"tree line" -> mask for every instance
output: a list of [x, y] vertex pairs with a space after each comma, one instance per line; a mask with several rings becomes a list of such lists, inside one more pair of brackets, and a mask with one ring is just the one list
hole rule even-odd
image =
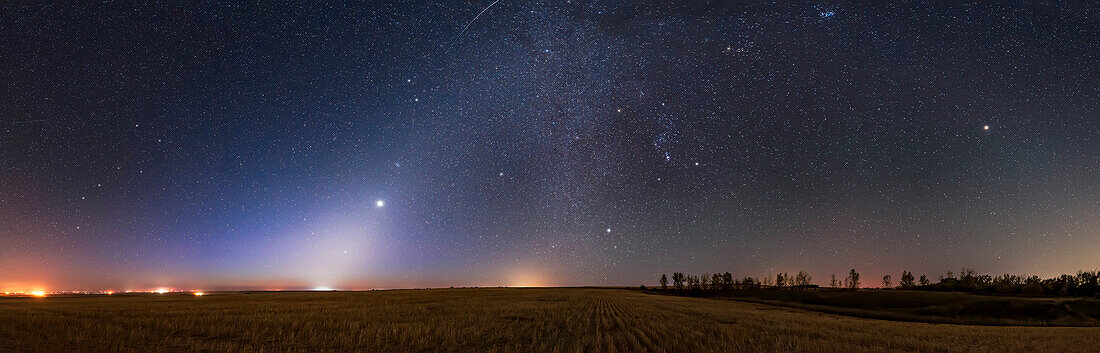
[[[1069, 296], [1100, 296], [1100, 271], [1079, 271], [1074, 275], [1064, 274], [1057, 277], [1043, 279], [1038, 276], [1026, 276], [1006, 274], [996, 276], [979, 274], [972, 269], [964, 269], [957, 275], [950, 271], [938, 277], [937, 282], [933, 283], [924, 273], [917, 278], [913, 272], [902, 270], [896, 287], [891, 274], [884, 275], [879, 289], [894, 289], [1009, 294]], [[793, 275], [783, 272], [772, 276], [734, 278], [731, 272], [696, 275], [675, 272], [670, 279], [666, 274], [662, 274], [658, 281], [661, 290], [688, 291], [696, 294], [706, 291], [751, 290], [767, 288], [772, 289], [807, 289], [820, 287], [813, 283], [810, 275], [802, 270]], [[861, 275], [856, 269], [851, 269], [845, 277], [838, 279], [836, 275], [831, 275], [828, 287], [835, 289], [857, 290], [862, 288]]]
[[722, 291], [740, 289], [781, 288], [803, 289], [817, 287], [812, 281], [812, 277], [804, 271], [791, 275], [785, 272], [776, 274], [773, 282], [771, 277], [760, 278], [752, 277], [734, 278], [730, 272], [698, 275], [692, 275], [679, 272], [675, 272], [670, 279], [666, 274], [662, 274], [659, 280], [660, 289], [665, 290], [690, 291], [696, 292], [705, 291]]
[[998, 275], [978, 274], [972, 269], [964, 269], [956, 276], [952, 271], [940, 277], [938, 282], [934, 284], [922, 284], [914, 285], [903, 282], [901, 287], [907, 289], [943, 291], [978, 292], [987, 293], [1041, 295], [1068, 296], [1096, 296], [1100, 291], [1100, 271], [1078, 271], [1075, 275], [1065, 274], [1045, 279], [1035, 275], [1029, 276], [1006, 274]]

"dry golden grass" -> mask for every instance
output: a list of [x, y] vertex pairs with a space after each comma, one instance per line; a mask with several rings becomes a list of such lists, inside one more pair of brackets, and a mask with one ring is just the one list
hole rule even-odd
[[459, 352], [879, 352], [902, 351], [925, 352], [1077, 352], [1100, 351], [1100, 328], [1042, 327], [993, 327], [927, 324], [855, 318], [743, 302], [644, 294], [637, 291], [604, 289], [457, 289], [439, 290], [320, 293], [269, 293], [190, 296], [83, 297], [0, 299], [0, 351], [35, 352], [45, 351], [114, 352], [234, 351], [247, 352], [309, 351], [414, 352], [438, 351]]

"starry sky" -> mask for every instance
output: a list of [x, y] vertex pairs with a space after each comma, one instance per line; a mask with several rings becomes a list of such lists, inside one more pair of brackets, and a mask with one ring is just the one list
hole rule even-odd
[[217, 4], [115, 3], [76, 5], [21, 3], [0, 5], [0, 288], [143, 289], [158, 286], [209, 288], [383, 288], [415, 286], [653, 284], [661, 273], [729, 271], [740, 277], [807, 270], [818, 283], [856, 267], [869, 279], [904, 269], [931, 276], [968, 267], [986, 273], [1056, 274], [1100, 267], [1100, 6], [1088, 1], [842, 1], [497, 1], [483, 0]]

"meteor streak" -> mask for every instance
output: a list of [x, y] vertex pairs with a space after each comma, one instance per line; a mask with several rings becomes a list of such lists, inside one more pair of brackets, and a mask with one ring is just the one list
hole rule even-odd
[[486, 7], [480, 12], [470, 21], [466, 24], [460, 32], [451, 43], [453, 46], [469, 27], [473, 23], [483, 14], [492, 7], [497, 4], [501, 0], [496, 0]]

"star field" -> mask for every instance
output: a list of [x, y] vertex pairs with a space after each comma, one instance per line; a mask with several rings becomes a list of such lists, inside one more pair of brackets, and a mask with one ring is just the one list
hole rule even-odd
[[310, 4], [0, 4], [0, 269], [0, 287], [105, 288], [172, 286], [215, 288], [355, 288], [469, 285], [652, 284], [661, 273], [729, 271], [740, 277], [806, 270], [816, 279], [858, 268], [870, 278], [886, 271], [937, 274], [969, 266], [990, 273], [1054, 274], [1096, 268], [1100, 247], [1100, 7], [1087, 2], [720, 2], [502, 1], [463, 2], [400, 1]]

